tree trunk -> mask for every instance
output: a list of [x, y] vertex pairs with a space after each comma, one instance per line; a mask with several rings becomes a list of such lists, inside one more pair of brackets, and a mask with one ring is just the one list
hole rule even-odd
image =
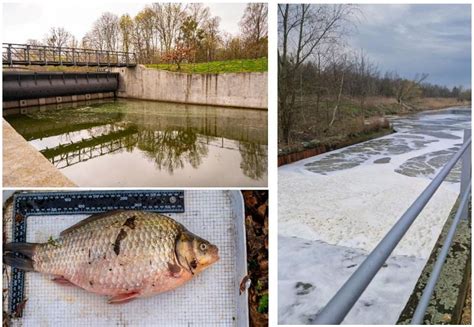
[[344, 73], [342, 73], [341, 81], [340, 85], [339, 92], [337, 99], [337, 102], [333, 110], [333, 114], [331, 122], [329, 123], [329, 127], [333, 127], [332, 126], [335, 120], [337, 112], [339, 106], [342, 93], [344, 80]]

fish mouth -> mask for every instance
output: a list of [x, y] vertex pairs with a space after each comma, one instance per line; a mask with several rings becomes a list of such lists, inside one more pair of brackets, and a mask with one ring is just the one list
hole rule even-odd
[[211, 246], [210, 247], [209, 252], [211, 256], [214, 260], [212, 261], [214, 262], [218, 261], [220, 259], [217, 246], [213, 245]]
[[211, 245], [209, 248], [209, 252], [212, 257], [216, 259], [216, 261], [220, 259], [219, 256], [219, 248], [216, 246], [215, 245]]

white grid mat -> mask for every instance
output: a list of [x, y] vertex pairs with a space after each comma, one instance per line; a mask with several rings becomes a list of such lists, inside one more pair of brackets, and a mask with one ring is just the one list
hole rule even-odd
[[[236, 235], [234, 217], [231, 201], [227, 193], [222, 191], [185, 191], [185, 214], [168, 214], [184, 225], [192, 232], [217, 245], [219, 249], [220, 260], [208, 269], [183, 286], [172, 291], [147, 298], [143, 298], [121, 305], [111, 305], [106, 303], [106, 297], [90, 293], [75, 287], [60, 286], [50, 281], [48, 276], [36, 273], [26, 273], [25, 295], [28, 299], [22, 318], [12, 322], [17, 326], [189, 326], [234, 326], [238, 323], [236, 291], [237, 286], [236, 265]], [[75, 216], [37, 216], [28, 218], [28, 228], [27, 241], [32, 242], [46, 242], [50, 236], [57, 237], [60, 231], [83, 219], [85, 215]], [[7, 235], [11, 238], [11, 231]]]

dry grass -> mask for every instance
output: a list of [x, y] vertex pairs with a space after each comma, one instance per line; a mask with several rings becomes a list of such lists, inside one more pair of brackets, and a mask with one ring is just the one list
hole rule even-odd
[[423, 110], [424, 109], [440, 109], [453, 106], [467, 105], [471, 103], [464, 101], [458, 101], [457, 99], [449, 98], [421, 98], [414, 102], [416, 106]]

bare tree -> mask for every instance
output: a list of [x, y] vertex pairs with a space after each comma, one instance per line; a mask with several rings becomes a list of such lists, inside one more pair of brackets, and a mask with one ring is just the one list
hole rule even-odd
[[422, 82], [428, 78], [429, 74], [423, 73], [421, 74], [416, 74], [414, 79], [412, 80], [403, 79], [399, 78], [395, 81], [396, 95], [397, 102], [403, 107], [406, 107], [405, 100], [413, 98], [419, 90], [419, 86], [420, 86]]
[[144, 63], [150, 63], [153, 61], [155, 49], [154, 43], [155, 21], [155, 13], [150, 7], [146, 7], [137, 14], [134, 20], [136, 27], [139, 32], [135, 34], [135, 38], [139, 38], [141, 40], [135, 40], [141, 44], [141, 47], [136, 47], [136, 48], [140, 55], [140, 61]]
[[70, 40], [72, 36], [72, 35], [62, 27], [52, 27], [49, 32], [45, 37], [44, 43], [49, 46], [58, 47], [66, 47]]
[[118, 50], [119, 40], [119, 33], [120, 29], [118, 16], [110, 12], [106, 12], [101, 15], [94, 23], [93, 30], [92, 28], [91, 35], [92, 41], [96, 49], [114, 51]]
[[308, 58], [316, 53], [318, 49], [335, 42], [339, 42], [346, 31], [346, 22], [351, 15], [354, 7], [349, 5], [335, 5], [279, 4], [278, 9], [279, 44], [278, 51], [278, 93], [279, 125], [282, 133], [281, 140], [290, 143], [290, 133], [294, 122], [295, 88], [295, 73]]
[[28, 39], [26, 43], [27, 45], [36, 46], [41, 46], [44, 44], [40, 41], [35, 39]]
[[68, 47], [73, 48], [78, 48], [79, 44], [79, 43], [75, 36], [71, 36], [71, 38], [68, 44]]
[[133, 25], [133, 21], [129, 14], [125, 14], [120, 17], [119, 21], [119, 25], [121, 38], [122, 50], [125, 52], [129, 52], [131, 49], [132, 45]]
[[181, 24], [184, 18], [184, 8], [182, 4], [176, 3], [167, 3], [163, 4], [159, 3], [154, 3], [152, 6], [155, 16], [155, 27], [157, 30], [160, 41], [160, 48], [161, 52], [169, 52], [174, 45], [180, 29]]
[[203, 24], [204, 38], [203, 42], [204, 44], [204, 49], [203, 49], [206, 61], [212, 61], [215, 59], [218, 46], [221, 41], [219, 33], [219, 29], [220, 19], [219, 17], [213, 17]]
[[240, 22], [241, 33], [245, 41], [252, 52], [254, 52], [254, 57], [258, 57], [266, 54], [268, 30], [267, 18], [268, 16], [268, 7], [266, 3], [248, 3], [243, 16]]
[[187, 16], [190, 16], [197, 24], [197, 28], [202, 28], [205, 22], [209, 20], [211, 18], [210, 9], [203, 4], [201, 3], [191, 3], [186, 6], [186, 12]]

